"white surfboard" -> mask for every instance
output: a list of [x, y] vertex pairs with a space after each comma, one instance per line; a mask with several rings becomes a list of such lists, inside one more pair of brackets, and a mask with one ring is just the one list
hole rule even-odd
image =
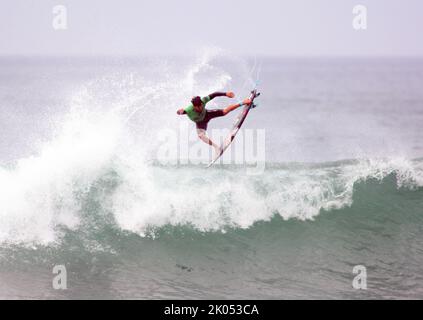
[[212, 160], [207, 166], [207, 168], [208, 168], [214, 164], [222, 155], [232, 142], [234, 139], [237, 133], [241, 127], [250, 110], [250, 109], [255, 107], [254, 103], [254, 99], [260, 95], [260, 92], [259, 94], [255, 88], [251, 93], [250, 97], [251, 103], [252, 104], [246, 105], [245, 105], [241, 113], [238, 115], [231, 131], [229, 134], [223, 142], [220, 147], [221, 152], [215, 155], [215, 156]]

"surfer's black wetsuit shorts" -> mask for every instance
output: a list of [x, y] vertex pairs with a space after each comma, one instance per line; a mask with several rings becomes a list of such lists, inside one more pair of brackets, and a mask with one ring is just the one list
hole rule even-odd
[[214, 118], [223, 116], [224, 114], [223, 110], [221, 109], [216, 109], [212, 110], [207, 110], [204, 118], [202, 121], [196, 122], [196, 125], [197, 129], [202, 129], [207, 130], [207, 125], [210, 120]]

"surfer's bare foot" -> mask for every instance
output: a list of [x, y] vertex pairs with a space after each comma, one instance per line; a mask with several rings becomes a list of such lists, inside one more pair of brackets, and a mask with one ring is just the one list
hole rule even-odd
[[221, 153], [221, 148], [218, 146], [214, 146], [214, 148], [217, 156], [218, 155]]

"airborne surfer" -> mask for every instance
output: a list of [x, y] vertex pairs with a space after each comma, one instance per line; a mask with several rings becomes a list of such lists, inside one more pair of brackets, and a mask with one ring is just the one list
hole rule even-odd
[[217, 109], [209, 110], [205, 108], [206, 104], [216, 97], [225, 96], [229, 98], [234, 98], [235, 96], [233, 92], [215, 92], [204, 97], [196, 96], [191, 99], [191, 103], [186, 107], [178, 110], [177, 114], [181, 115], [186, 114], [192, 121], [196, 123], [197, 133], [199, 138], [203, 141], [209, 145], [213, 146], [218, 154], [221, 152], [220, 147], [211, 140], [206, 134], [207, 126], [209, 121], [214, 118], [224, 116], [243, 105], [247, 105], [251, 104], [251, 100], [248, 98], [245, 99], [240, 103], [233, 104], [223, 109]]

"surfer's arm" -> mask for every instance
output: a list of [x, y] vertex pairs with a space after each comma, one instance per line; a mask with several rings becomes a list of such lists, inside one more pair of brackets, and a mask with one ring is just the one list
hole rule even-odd
[[185, 112], [184, 108], [180, 108], [182, 109], [177, 110], [177, 114], [180, 115], [186, 114], [186, 110]]
[[215, 97], [226, 96], [230, 98], [233, 98], [235, 96], [233, 92], [216, 92], [212, 93], [208, 95], [210, 101], [211, 100], [215, 98]]

